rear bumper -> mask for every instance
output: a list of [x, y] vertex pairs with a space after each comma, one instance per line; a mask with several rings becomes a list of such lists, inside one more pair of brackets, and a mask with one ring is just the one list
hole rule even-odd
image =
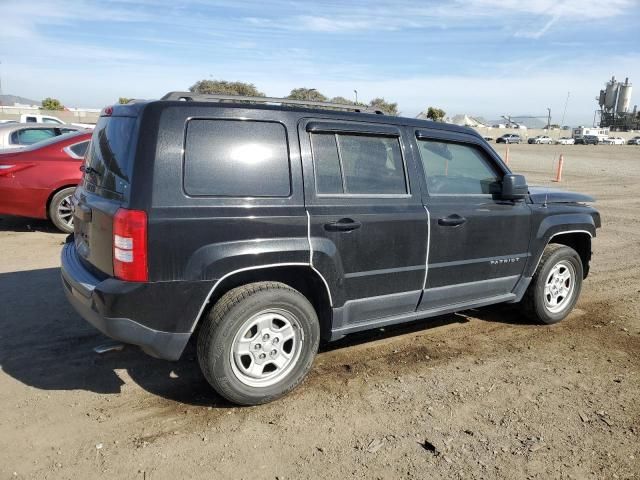
[[92, 325], [106, 335], [112, 338], [123, 342], [140, 346], [145, 352], [155, 357], [170, 360], [177, 360], [182, 353], [192, 333], [160, 331], [142, 324], [132, 319], [122, 315], [114, 316], [110, 315], [110, 307], [114, 302], [114, 297], [131, 295], [135, 296], [136, 286], [141, 284], [133, 284], [112, 279], [100, 280], [84, 267], [78, 258], [74, 243], [66, 243], [62, 249], [61, 258], [61, 274], [63, 287], [68, 300], [77, 312]]

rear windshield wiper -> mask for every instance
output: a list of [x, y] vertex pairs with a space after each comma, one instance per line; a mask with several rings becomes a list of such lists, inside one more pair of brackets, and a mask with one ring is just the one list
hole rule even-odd
[[92, 167], [90, 166], [81, 165], [80, 169], [83, 173], [96, 175], [97, 176], [101, 176], [101, 173]]

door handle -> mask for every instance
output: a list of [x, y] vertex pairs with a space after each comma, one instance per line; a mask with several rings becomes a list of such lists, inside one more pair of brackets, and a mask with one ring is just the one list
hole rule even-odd
[[463, 224], [467, 221], [466, 218], [456, 214], [454, 214], [447, 217], [445, 217], [438, 219], [438, 225], [445, 226], [458, 226]]
[[348, 218], [344, 218], [334, 222], [326, 223], [324, 226], [325, 230], [330, 231], [334, 231], [347, 232], [352, 231], [361, 227], [361, 222]]

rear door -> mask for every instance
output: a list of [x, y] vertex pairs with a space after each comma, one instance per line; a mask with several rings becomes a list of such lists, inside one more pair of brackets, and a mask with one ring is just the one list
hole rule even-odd
[[137, 117], [121, 116], [101, 116], [94, 131], [85, 158], [83, 180], [74, 195], [74, 237], [77, 251], [84, 263], [107, 275], [113, 275], [113, 217], [118, 208], [126, 205], [129, 199], [132, 169], [135, 153], [135, 143], [137, 123]]
[[333, 306], [338, 308], [338, 314], [334, 316], [334, 329], [379, 318], [415, 311], [424, 283], [428, 224], [426, 213], [420, 199], [419, 187], [409, 183], [409, 169], [413, 169], [400, 129], [392, 126], [352, 122], [306, 119], [299, 123], [299, 134], [303, 156], [306, 204], [310, 219], [310, 237], [313, 265], [332, 286]]
[[507, 295], [512, 291], [527, 262], [530, 233], [530, 209], [524, 201], [504, 201], [497, 196], [503, 175], [508, 172], [495, 153], [481, 139], [469, 134], [431, 130], [415, 130], [415, 141], [425, 183], [423, 200], [430, 214], [430, 247], [425, 289], [419, 309], [431, 309]]

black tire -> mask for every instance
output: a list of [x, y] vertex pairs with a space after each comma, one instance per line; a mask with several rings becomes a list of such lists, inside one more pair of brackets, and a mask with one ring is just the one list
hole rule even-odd
[[[69, 203], [68, 210], [64, 207], [74, 193], [75, 187], [69, 187], [58, 191], [52, 198], [49, 204], [48, 213], [49, 219], [57, 229], [65, 233], [73, 233], [73, 218]], [[68, 217], [66, 214], [68, 211]]]
[[[580, 293], [583, 277], [583, 267], [579, 254], [572, 248], [557, 244], [551, 244], [546, 247], [530, 284], [522, 300], [521, 305], [524, 314], [532, 320], [545, 324], [552, 324], [560, 322], [571, 312], [575, 305]], [[571, 291], [560, 310], [552, 312], [545, 298], [545, 288], [550, 275], [553, 268], [562, 262], [573, 268], [573, 285]]]
[[[270, 402], [288, 393], [301, 383], [311, 367], [319, 346], [320, 332], [319, 323], [315, 310], [309, 301], [298, 291], [284, 284], [276, 282], [258, 282], [238, 287], [228, 292], [214, 305], [201, 326], [197, 341], [197, 351], [200, 367], [206, 379], [217, 392], [229, 401], [242, 405], [255, 405]], [[300, 340], [299, 352], [295, 361], [291, 361], [288, 372], [274, 384], [263, 386], [248, 385], [242, 379], [242, 374], [238, 373], [238, 367], [234, 365], [233, 344], [248, 321], [265, 310], [276, 310], [293, 316], [299, 325], [295, 328]], [[284, 342], [280, 347], [284, 350]]]

